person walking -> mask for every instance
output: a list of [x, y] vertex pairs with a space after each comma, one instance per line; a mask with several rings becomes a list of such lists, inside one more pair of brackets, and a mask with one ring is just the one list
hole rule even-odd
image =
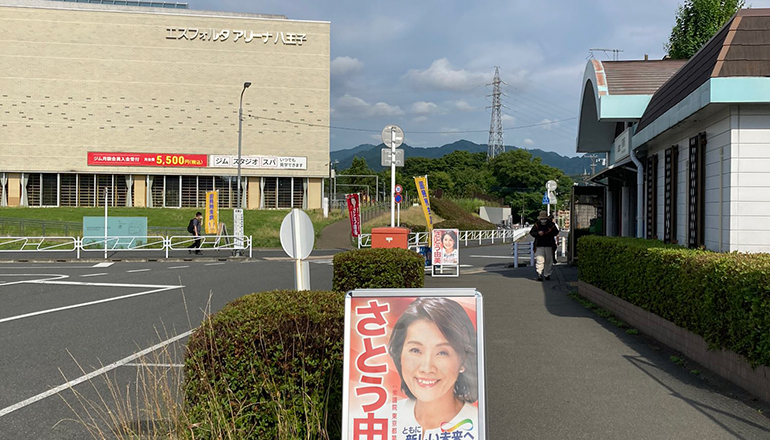
[[558, 228], [545, 211], [540, 211], [536, 224], [530, 229], [530, 235], [534, 237], [534, 243], [536, 259], [537, 281], [550, 280], [554, 258], [554, 253], [556, 246], [555, 238], [560, 234]]
[[190, 222], [188, 226], [188, 231], [192, 234], [195, 239], [192, 244], [188, 248], [188, 253], [192, 253], [194, 250], [195, 254], [202, 254], [200, 249], [201, 245], [202, 237], [202, 218], [203, 216], [201, 212], [197, 212], [194, 218]]

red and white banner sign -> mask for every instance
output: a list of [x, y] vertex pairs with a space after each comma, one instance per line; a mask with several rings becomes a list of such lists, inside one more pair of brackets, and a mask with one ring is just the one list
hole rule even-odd
[[88, 152], [88, 165], [107, 166], [136, 166], [167, 167], [208, 167], [208, 156], [199, 154], [167, 154], [145, 153], [103, 152]]
[[445, 439], [486, 440], [483, 318], [481, 294], [472, 289], [412, 289], [406, 290], [368, 289], [349, 292], [346, 298], [345, 323], [345, 349], [343, 395], [343, 440], [441, 440]]
[[353, 237], [358, 237], [361, 232], [360, 202], [360, 194], [346, 194], [346, 200], [349, 212], [349, 216], [351, 225], [351, 232]]

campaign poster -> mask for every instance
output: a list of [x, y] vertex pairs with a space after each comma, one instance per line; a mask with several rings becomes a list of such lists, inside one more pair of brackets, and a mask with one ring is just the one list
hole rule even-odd
[[432, 264], [441, 266], [445, 265], [452, 266], [459, 264], [459, 229], [435, 229], [432, 233]]
[[486, 439], [483, 319], [481, 294], [473, 289], [366, 289], [349, 292], [346, 299], [344, 380], [343, 385], [343, 440], [399, 440]]
[[346, 194], [346, 200], [348, 208], [351, 227], [351, 233], [353, 237], [358, 237], [361, 233], [360, 199], [360, 194]]

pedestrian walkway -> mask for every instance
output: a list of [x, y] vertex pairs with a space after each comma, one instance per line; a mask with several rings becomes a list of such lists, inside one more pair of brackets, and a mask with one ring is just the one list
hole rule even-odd
[[327, 250], [331, 249], [344, 250], [349, 250], [354, 248], [351, 242], [350, 220], [347, 218], [331, 224], [322, 230], [319, 238], [316, 244], [315, 248], [320, 250], [323, 249]]
[[483, 294], [485, 314], [488, 421], [489, 439], [770, 439], [770, 420], [760, 410], [767, 414], [770, 409], [729, 384], [713, 379], [706, 373], [697, 375], [669, 360], [674, 352], [643, 335], [631, 335], [588, 310], [567, 295], [577, 278], [577, 269], [563, 265], [556, 266], [552, 281], [536, 282], [534, 268], [501, 269], [499, 265], [489, 265], [492, 270], [453, 278], [426, 278], [426, 287], [475, 287]]

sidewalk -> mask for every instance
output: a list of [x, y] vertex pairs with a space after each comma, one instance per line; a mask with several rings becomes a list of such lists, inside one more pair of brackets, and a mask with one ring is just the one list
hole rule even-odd
[[556, 267], [551, 281], [536, 282], [534, 268], [504, 269], [497, 265], [488, 265], [489, 270], [454, 278], [426, 278], [426, 287], [474, 287], [483, 294], [485, 311], [488, 423], [490, 439], [770, 439], [770, 419], [759, 412], [770, 413], [770, 409], [750, 399], [742, 390], [714, 379], [706, 372], [697, 376], [668, 359], [676, 353], [644, 336], [630, 335], [585, 308], [567, 295], [577, 278], [577, 269], [562, 265]]
[[350, 220], [346, 218], [331, 224], [322, 230], [319, 238], [314, 248], [321, 250], [329, 250], [333, 249], [338, 250], [349, 250], [354, 248], [351, 243]]

